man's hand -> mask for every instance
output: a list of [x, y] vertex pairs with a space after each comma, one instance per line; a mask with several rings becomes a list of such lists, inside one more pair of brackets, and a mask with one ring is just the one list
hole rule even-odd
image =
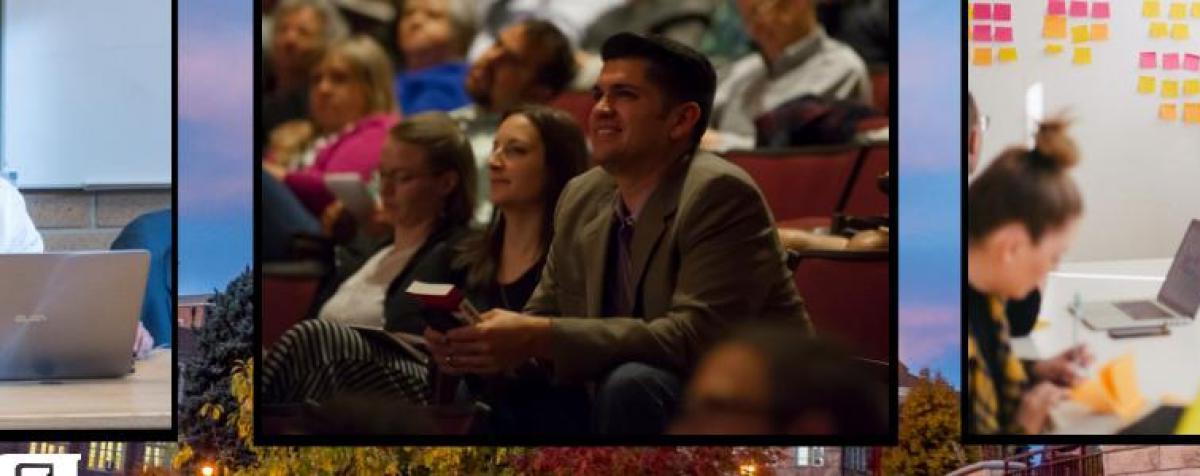
[[482, 314], [480, 323], [451, 330], [443, 335], [427, 328], [425, 334], [426, 340], [440, 368], [452, 375], [464, 373], [493, 374], [511, 370], [531, 359], [548, 353], [550, 328], [550, 319], [525, 315], [502, 309], [494, 309]]
[[1032, 369], [1036, 380], [1048, 381], [1062, 387], [1071, 387], [1083, 381], [1082, 369], [1092, 363], [1093, 357], [1082, 343], [1067, 350], [1052, 358], [1037, 362]]
[[135, 357], [140, 360], [148, 357], [150, 352], [154, 346], [153, 338], [146, 328], [139, 321], [133, 348], [132, 350]]
[[1043, 382], [1038, 384], [1024, 394], [1015, 417], [1017, 421], [1027, 434], [1040, 434], [1045, 428], [1049, 415], [1050, 410], [1058, 403], [1067, 398], [1067, 391], [1048, 382]]

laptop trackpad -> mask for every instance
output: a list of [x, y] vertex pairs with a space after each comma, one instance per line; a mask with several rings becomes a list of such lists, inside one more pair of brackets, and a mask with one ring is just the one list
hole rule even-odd
[[1134, 320], [1152, 319], [1164, 319], [1174, 317], [1160, 307], [1149, 301], [1126, 301], [1124, 302], [1116, 302], [1112, 304]]

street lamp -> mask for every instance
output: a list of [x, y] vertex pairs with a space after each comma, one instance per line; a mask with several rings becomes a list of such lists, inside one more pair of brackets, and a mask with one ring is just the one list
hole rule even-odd
[[756, 474], [757, 467], [754, 463], [745, 464], [740, 466], [739, 471], [739, 476], [752, 476]]
[[207, 464], [202, 467], [200, 471], [203, 476], [212, 476], [214, 473], [214, 469], [212, 465]]

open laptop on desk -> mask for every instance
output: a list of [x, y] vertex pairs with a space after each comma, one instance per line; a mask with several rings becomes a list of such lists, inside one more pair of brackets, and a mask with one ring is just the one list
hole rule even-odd
[[1200, 219], [1192, 221], [1157, 297], [1153, 300], [1136, 300], [1113, 302], [1098, 302], [1084, 303], [1080, 306], [1079, 315], [1089, 327], [1098, 330], [1125, 327], [1163, 325], [1179, 325], [1191, 323], [1200, 307]]
[[0, 254], [0, 380], [32, 380], [117, 377], [128, 374], [132, 368], [132, 350], [146, 287], [149, 253], [142, 250], [30, 254]]

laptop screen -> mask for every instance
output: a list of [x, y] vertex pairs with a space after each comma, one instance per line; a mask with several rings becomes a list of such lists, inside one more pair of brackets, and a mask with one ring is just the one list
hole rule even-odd
[[1194, 316], [1200, 307], [1200, 219], [1192, 221], [1159, 294], [1158, 300], [1175, 311], [1187, 316]]

